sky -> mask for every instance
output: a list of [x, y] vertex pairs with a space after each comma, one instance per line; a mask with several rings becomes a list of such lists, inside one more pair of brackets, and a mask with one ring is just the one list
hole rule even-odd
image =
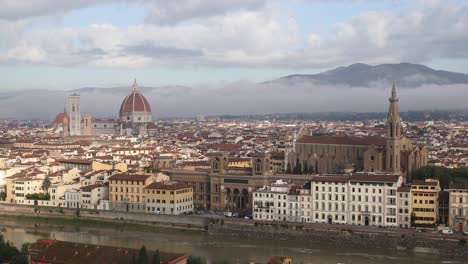
[[245, 81], [260, 82], [295, 73], [314, 73], [359, 62], [373, 64], [407, 62], [424, 64], [437, 69], [468, 73], [468, 1], [456, 0], [288, 0], [171, 0], [0, 0], [0, 91], [18, 91], [35, 89], [70, 90], [85, 87], [107, 87], [130, 86], [135, 78], [144, 86], [183, 85]]

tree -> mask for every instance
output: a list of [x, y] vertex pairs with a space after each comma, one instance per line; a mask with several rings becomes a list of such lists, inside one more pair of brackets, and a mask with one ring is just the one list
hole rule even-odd
[[50, 189], [51, 183], [51, 182], [48, 175], [47, 175], [43, 181], [42, 186], [42, 187], [46, 192], [47, 194], [48, 192], [49, 187]]
[[159, 250], [156, 250], [156, 251], [153, 257], [152, 264], [160, 264], [161, 260], [160, 262], [160, 254]]
[[206, 264], [206, 260], [204, 258], [196, 256], [189, 256], [187, 260], [187, 264]]
[[308, 172], [308, 163], [306, 159], [304, 162], [304, 165], [302, 169], [302, 174], [307, 174]]
[[6, 197], [6, 193], [4, 192], [0, 192], [0, 201], [5, 201]]
[[146, 247], [143, 245], [140, 250], [138, 255], [137, 262], [139, 264], [147, 264], [149, 263], [148, 258]]
[[16, 256], [20, 254], [20, 253], [16, 247], [9, 242], [5, 241], [3, 236], [4, 235], [0, 234], [0, 263], [6, 263], [11, 262], [12, 259]]
[[287, 174], [291, 174], [292, 173], [291, 164], [292, 163], [288, 163], [287, 166], [286, 172]]

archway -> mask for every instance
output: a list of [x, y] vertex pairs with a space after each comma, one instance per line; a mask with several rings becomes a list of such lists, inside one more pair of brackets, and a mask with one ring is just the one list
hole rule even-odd
[[364, 218], [365, 222], [365, 226], [368, 226], [369, 224], [369, 216], [367, 216]]
[[333, 223], [333, 219], [331, 215], [329, 215], [328, 218], [328, 224], [332, 224]]

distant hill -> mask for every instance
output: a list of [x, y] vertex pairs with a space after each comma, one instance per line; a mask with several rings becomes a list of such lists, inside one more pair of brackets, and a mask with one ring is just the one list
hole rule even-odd
[[346, 85], [354, 87], [369, 87], [374, 86], [379, 83], [391, 83], [394, 81], [398, 87], [418, 87], [424, 85], [439, 85], [462, 84], [468, 84], [468, 74], [465, 74], [433, 69], [423, 65], [407, 63], [391, 64], [383, 64], [374, 66], [361, 63], [357, 63], [346, 67], [340, 67], [317, 74], [297, 74], [285, 76], [265, 83], [295, 84], [309, 82], [312, 84], [329, 85]]

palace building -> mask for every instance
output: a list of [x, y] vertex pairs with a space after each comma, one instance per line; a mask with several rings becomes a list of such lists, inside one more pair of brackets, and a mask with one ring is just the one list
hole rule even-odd
[[155, 134], [156, 126], [153, 121], [151, 109], [149, 102], [139, 90], [138, 85], [135, 80], [130, 93], [122, 101], [117, 119], [111, 118], [94, 118], [88, 114], [81, 117], [80, 100], [80, 95], [76, 94], [69, 95], [68, 106], [68, 110], [58, 114], [55, 120], [56, 125], [63, 126], [63, 136], [92, 136], [105, 134], [112, 135], [148, 135]]
[[298, 133], [295, 145], [294, 151], [288, 153], [287, 159], [289, 168], [294, 168], [299, 163], [301, 167], [320, 174], [328, 174], [349, 172], [356, 171], [365, 171], [369, 172], [380, 171], [386, 171], [394, 173], [398, 173], [407, 178], [410, 178], [413, 171], [426, 165], [428, 160], [428, 151], [425, 147], [412, 144], [410, 140], [401, 134], [401, 125], [395, 86], [393, 84], [391, 97], [389, 99], [390, 104], [386, 122], [386, 138], [381, 137], [319, 136], [310, 135], [303, 129]]

